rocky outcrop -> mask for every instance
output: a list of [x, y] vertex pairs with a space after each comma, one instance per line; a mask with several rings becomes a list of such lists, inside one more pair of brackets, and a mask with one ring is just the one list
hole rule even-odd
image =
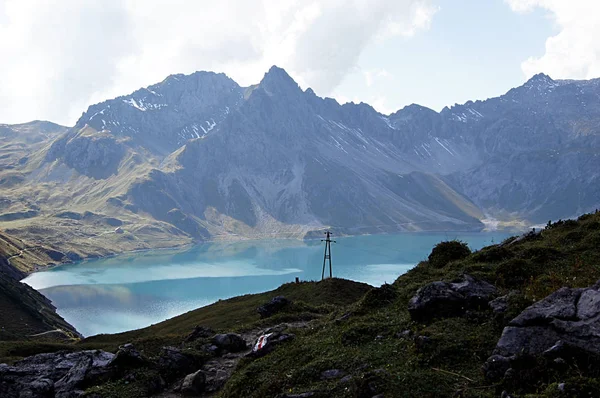
[[13, 367], [5, 364], [0, 365], [0, 396], [8, 398], [15, 397], [46, 397], [51, 396], [67, 398], [81, 396], [86, 388], [106, 381], [111, 377], [113, 369], [110, 365], [114, 358], [114, 354], [98, 350], [69, 353], [63, 352], [36, 355], [17, 362]]
[[157, 361], [157, 366], [161, 370], [168, 381], [181, 377], [197, 370], [198, 366], [200, 365], [195, 357], [187, 354], [178, 348], [172, 347], [163, 347]]
[[562, 288], [526, 309], [514, 319], [505, 327], [492, 356], [487, 361], [484, 367], [485, 376], [491, 380], [497, 380], [503, 376], [503, 371], [509, 370], [510, 362], [523, 355], [536, 356], [542, 355], [551, 357], [555, 360], [561, 357], [565, 351], [570, 351], [572, 356], [576, 351], [581, 356], [600, 358], [600, 282], [592, 287], [584, 289]]
[[260, 306], [257, 310], [261, 317], [262, 318], [267, 318], [277, 313], [292, 302], [283, 296], [278, 296], [273, 298], [268, 302]]
[[139, 351], [136, 350], [133, 344], [129, 343], [120, 347], [111, 362], [111, 365], [120, 370], [124, 370], [134, 368], [138, 368], [149, 364], [149, 361], [143, 358]]
[[226, 75], [209, 72], [197, 72], [190, 75], [177, 74], [169, 76], [161, 82], [138, 90], [128, 95], [109, 100], [90, 106], [77, 122], [76, 128], [83, 128], [86, 124], [100, 131], [107, 128], [116, 136], [127, 137], [151, 150], [164, 154], [172, 152], [189, 140], [205, 136], [216, 129], [224, 120], [242, 101], [243, 89]]
[[484, 281], [476, 279], [469, 275], [464, 274], [459, 281], [450, 283], [441, 281], [431, 283], [419, 289], [409, 302], [408, 309], [412, 319], [418, 321], [425, 321], [440, 317], [458, 316], [463, 314], [469, 309], [474, 309], [487, 307], [489, 302], [496, 293], [496, 288], [492, 285]]
[[46, 161], [53, 161], [60, 158], [67, 165], [82, 174], [95, 179], [105, 179], [112, 175], [117, 173], [120, 163], [127, 151], [126, 146], [114, 136], [107, 133], [96, 131], [85, 125], [80, 131], [75, 131], [62, 137], [53, 143], [46, 155]]
[[206, 381], [206, 376], [202, 370], [198, 370], [197, 372], [187, 375], [184, 379], [181, 386], [181, 394], [189, 396], [196, 396], [203, 392], [205, 387]]

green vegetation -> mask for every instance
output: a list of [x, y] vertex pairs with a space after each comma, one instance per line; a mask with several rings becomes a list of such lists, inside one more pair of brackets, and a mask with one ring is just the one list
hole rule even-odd
[[428, 257], [428, 263], [432, 266], [438, 268], [442, 268], [452, 261], [459, 260], [464, 258], [471, 254], [471, 251], [466, 243], [455, 240], [438, 243], [433, 249], [431, 253]]
[[[155, 357], [163, 346], [177, 346], [202, 361], [207, 359], [202, 347], [208, 339], [185, 343], [185, 338], [197, 324], [220, 331], [245, 333], [287, 322], [302, 322], [307, 327], [291, 327], [296, 337], [260, 359], [242, 358], [219, 396], [225, 397], [261, 397], [289, 393], [315, 392], [317, 397], [371, 397], [382, 392], [386, 396], [421, 397], [455, 396], [468, 397], [496, 397], [503, 391], [529, 397], [600, 396], [600, 384], [592, 367], [582, 367], [544, 373], [544, 377], [527, 374], [516, 384], [491, 384], [484, 379], [481, 367], [492, 352], [505, 325], [526, 307], [562, 287], [588, 287], [600, 279], [600, 214], [589, 214], [574, 220], [552, 224], [540, 232], [513, 238], [470, 254], [460, 242], [447, 242], [436, 246], [429, 261], [422, 262], [391, 284], [378, 288], [339, 279], [284, 285], [274, 291], [224, 300], [147, 328], [120, 334], [94, 336], [70, 345], [31, 342], [25, 343], [4, 342], [0, 344], [0, 361], [39, 352], [63, 348], [76, 349], [98, 348], [115, 351], [119, 345], [131, 342], [148, 358]], [[451, 281], [466, 273], [496, 285], [501, 296], [510, 292], [507, 311], [500, 315], [488, 309], [468, 311], [464, 316], [436, 319], [426, 324], [411, 320], [406, 304], [419, 288], [433, 281]], [[135, 381], [117, 380], [89, 390], [104, 396], [143, 396], [149, 380], [155, 380], [155, 369], [141, 369]], [[261, 319], [256, 311], [258, 306], [281, 294], [295, 303], [270, 318]], [[345, 378], [324, 378], [322, 372], [334, 369], [343, 371]], [[565, 383], [563, 394], [559, 395], [558, 383]]]
[[0, 343], [4, 340], [20, 340], [24, 337], [59, 329], [65, 333], [51, 333], [37, 337], [38, 340], [56, 339], [64, 341], [76, 336], [75, 330], [56, 313], [54, 308], [49, 300], [41, 294], [27, 285], [20, 283], [19, 279], [25, 276], [25, 272], [32, 269], [38, 264], [51, 261], [52, 251], [40, 246], [29, 246], [20, 240], [0, 232]]
[[[500, 245], [494, 245], [455, 261], [448, 260], [444, 268], [424, 262], [396, 280], [394, 285], [372, 290], [361, 300], [315, 323], [312, 328], [297, 330], [297, 338], [286, 347], [258, 360], [246, 360], [242, 362], [222, 393], [224, 397], [246, 396], [250, 397], [273, 396], [283, 391], [296, 393], [319, 390], [323, 396], [373, 396], [375, 392], [390, 396], [422, 397], [447, 396], [489, 397], [498, 396], [503, 389], [540, 396], [556, 396], [556, 383], [572, 378], [572, 391], [592, 391], [594, 396], [600, 393], [597, 380], [590, 381], [573, 370], [540, 383], [521, 386], [491, 385], [484, 380], [481, 367], [494, 348], [506, 323], [534, 301], [542, 298], [563, 286], [582, 287], [594, 284], [600, 277], [600, 214], [582, 216], [578, 221], [564, 222], [547, 229], [537, 235], [531, 234], [522, 239], [512, 238]], [[407, 303], [419, 287], [437, 280], [451, 281], [465, 272], [496, 285], [502, 294], [515, 291], [509, 300], [509, 309], [503, 317], [495, 316], [490, 310], [473, 312], [461, 317], [439, 319], [427, 324], [414, 323], [407, 312]], [[329, 369], [343, 369], [352, 380], [321, 380], [321, 372]], [[437, 245], [435, 258], [454, 258], [458, 244]], [[340, 322], [339, 317], [346, 312], [352, 315]], [[573, 380], [579, 380], [579, 387]]]
[[[99, 335], [88, 338], [80, 342], [81, 347], [102, 348], [114, 351], [121, 344], [132, 342], [139, 348], [147, 348], [153, 353], [168, 342], [179, 342], [198, 325], [209, 327], [217, 331], [230, 332], [239, 332], [278, 323], [319, 318], [331, 311], [357, 301], [372, 288], [366, 284], [335, 278], [317, 282], [289, 283], [269, 292], [241, 296], [219, 301], [213, 304], [181, 315], [147, 328], [111, 335]], [[261, 320], [256, 308], [280, 294], [291, 300], [295, 303], [273, 317]]]

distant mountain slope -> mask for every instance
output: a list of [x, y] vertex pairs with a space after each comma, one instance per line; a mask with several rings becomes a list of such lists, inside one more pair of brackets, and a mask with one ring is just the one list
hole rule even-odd
[[382, 115], [367, 104], [338, 104], [334, 99], [318, 97], [311, 89], [302, 90], [284, 70], [273, 66], [258, 84], [244, 89], [225, 75], [201, 71], [190, 75], [172, 75], [160, 83], [90, 107], [72, 129], [37, 144], [23, 147], [29, 154], [11, 162], [11, 171], [0, 171], [0, 184], [7, 188], [0, 199], [0, 221], [10, 232], [31, 240], [65, 242], [76, 255], [102, 255], [119, 251], [188, 243], [195, 240], [277, 236], [300, 237], [325, 227], [349, 234], [417, 230], [480, 230], [485, 222], [491, 225], [540, 223], [592, 210], [600, 205], [600, 80], [580, 81], [553, 80], [542, 73], [497, 98], [456, 105], [438, 112], [413, 104], [390, 115]]

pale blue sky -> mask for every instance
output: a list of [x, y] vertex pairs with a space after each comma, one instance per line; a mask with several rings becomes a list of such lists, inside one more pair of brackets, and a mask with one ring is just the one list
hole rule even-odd
[[539, 71], [556, 78], [586, 79], [600, 77], [600, 0], [222, 0], [105, 0], [96, 2], [75, 0], [0, 0], [0, 77], [0, 123], [14, 123], [43, 118], [71, 126], [89, 105], [162, 81], [167, 75], [205, 70], [225, 73], [244, 86], [256, 84], [272, 64], [282, 67], [304, 88], [311, 87], [318, 95], [334, 97], [340, 101], [368, 102], [381, 112], [393, 112], [406, 105], [416, 103], [439, 110], [445, 106], [499, 95], [520, 84]]
[[[377, 103], [378, 96], [386, 111], [394, 111], [407, 104], [416, 103], [439, 111], [445, 106], [501, 95], [511, 88], [522, 84], [527, 78], [521, 67], [521, 63], [530, 57], [543, 56], [546, 38], [556, 33], [556, 28], [547, 11], [538, 9], [526, 14], [515, 14], [503, 0], [438, 0], [434, 3], [440, 8], [434, 15], [429, 30], [420, 32], [410, 38], [395, 37], [368, 47], [362, 54], [354, 73], [347, 76], [333, 93], [349, 99]], [[367, 87], [364, 72], [384, 69], [389, 75], [374, 78], [371, 87]], [[365, 91], [369, 93], [367, 99], [361, 99], [357, 95], [347, 97], [347, 93], [360, 93]]]

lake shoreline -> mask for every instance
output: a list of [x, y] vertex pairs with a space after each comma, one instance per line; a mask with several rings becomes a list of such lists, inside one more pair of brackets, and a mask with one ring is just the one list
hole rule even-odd
[[[97, 256], [85, 256], [78, 260], [74, 261], [55, 263], [54, 262], [35, 267], [32, 271], [26, 272], [26, 276], [21, 281], [34, 273], [47, 271], [60, 266], [81, 264], [95, 260], [111, 258], [125, 255], [158, 251], [180, 250], [184, 251], [204, 244], [223, 243], [227, 242], [232, 243], [271, 240], [274, 238], [260, 237], [240, 237], [236, 235], [227, 235], [227, 239], [212, 239], [177, 245], [154, 248], [148, 248], [129, 250]], [[335, 236], [338, 238], [346, 237], [369, 236], [380, 236], [410, 234], [463, 234], [494, 233], [521, 234], [529, 229], [504, 228], [492, 229], [480, 228], [482, 229], [458, 230], [437, 230], [415, 231], [377, 232], [370, 232], [358, 234], [343, 234]], [[319, 236], [310, 236], [312, 233], [307, 233], [302, 238], [290, 236], [277, 236], [277, 240], [305, 241], [318, 241], [322, 238]], [[310, 231], [313, 232], [320, 232], [321, 230]]]
[[[32, 274], [23, 282], [40, 291], [54, 303], [60, 314], [85, 335], [104, 333], [115, 333], [142, 327], [209, 304], [218, 300], [271, 290], [298, 277], [302, 281], [321, 280], [323, 257], [323, 246], [320, 240], [281, 239], [275, 240], [247, 240], [207, 242], [170, 249], [147, 250], [96, 259], [89, 259], [78, 264], [68, 264]], [[427, 257], [433, 246], [441, 241], [457, 238], [468, 242], [473, 250], [504, 240], [510, 234], [502, 233], [453, 232], [431, 233], [420, 232], [337, 237], [338, 244], [332, 245], [333, 276], [377, 286], [392, 282]]]

